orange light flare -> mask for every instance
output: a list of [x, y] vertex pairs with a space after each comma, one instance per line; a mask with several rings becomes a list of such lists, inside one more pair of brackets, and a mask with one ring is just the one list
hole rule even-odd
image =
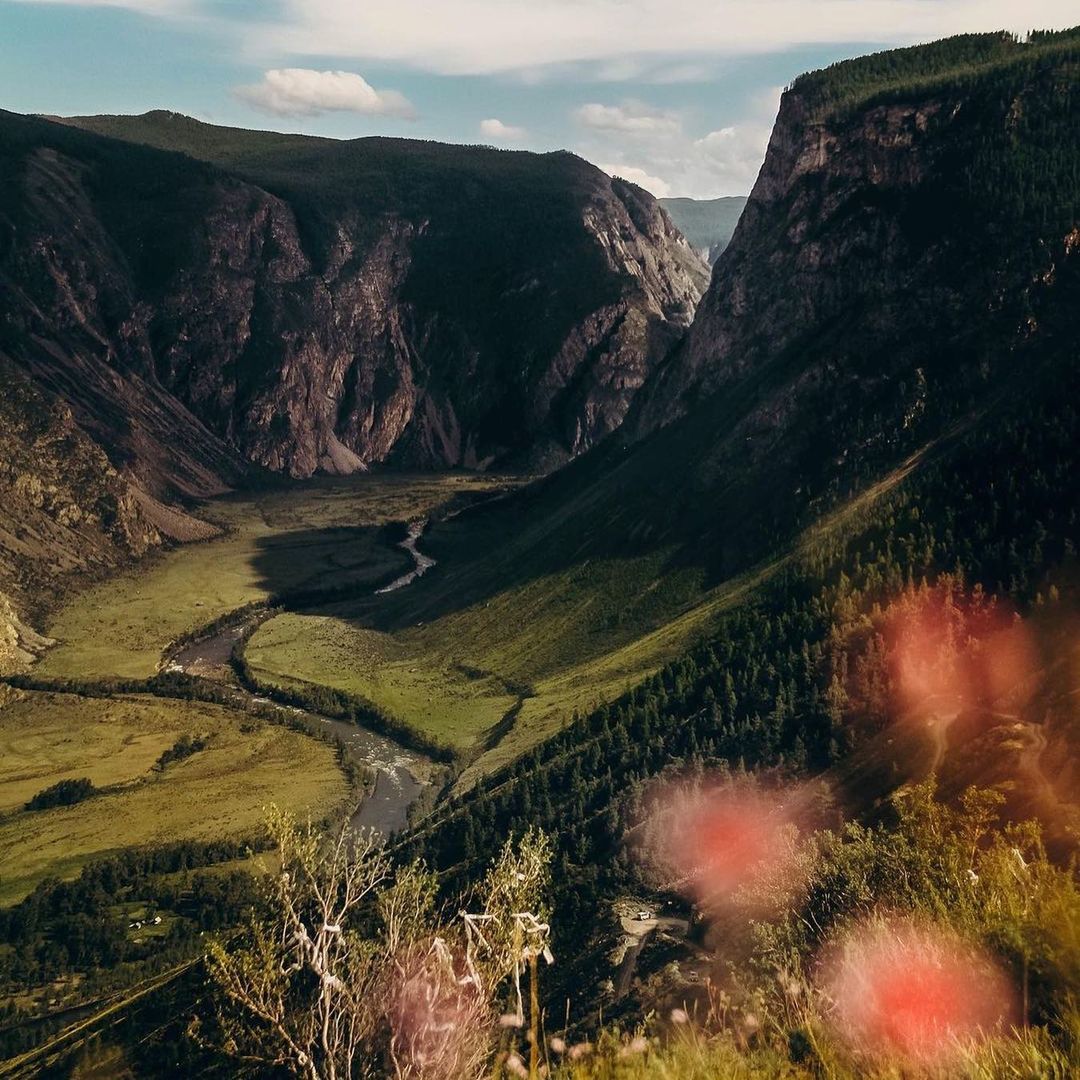
[[930, 926], [922, 927], [906, 920], [878, 920], [852, 930], [828, 951], [819, 968], [817, 986], [831, 1004], [831, 1020], [837, 1035], [859, 1054], [902, 1060], [921, 1067], [942, 1068], [956, 1059], [965, 1049], [991, 1035], [1011, 1033], [1019, 1021], [1017, 995], [1003, 971], [987, 954], [942, 930]]
[[939, 586], [903, 595], [885, 610], [882, 624], [886, 659], [893, 695], [893, 709], [900, 714], [947, 722], [961, 713], [975, 710], [992, 711], [996, 706], [1016, 712], [1032, 697], [1042, 667], [1032, 628], [1005, 604], [978, 593], [967, 597], [951, 586]]
[[809, 814], [810, 797], [803, 789], [791, 786], [767, 789], [731, 781], [721, 781], [699, 788], [673, 782], [664, 785], [656, 792], [644, 833], [640, 856], [663, 886], [679, 891], [704, 908], [735, 906], [755, 912], [786, 901], [805, 879], [800, 837]]

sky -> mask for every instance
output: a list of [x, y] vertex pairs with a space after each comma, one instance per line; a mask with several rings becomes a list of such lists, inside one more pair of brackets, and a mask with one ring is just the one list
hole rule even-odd
[[783, 87], [799, 74], [851, 56], [968, 31], [1056, 29], [1080, 23], [1078, 0], [788, 0], [0, 0], [0, 109], [47, 114], [136, 113], [163, 107], [214, 123], [347, 138], [390, 135], [538, 151], [568, 149], [663, 196], [711, 197], [748, 193], [758, 171]]

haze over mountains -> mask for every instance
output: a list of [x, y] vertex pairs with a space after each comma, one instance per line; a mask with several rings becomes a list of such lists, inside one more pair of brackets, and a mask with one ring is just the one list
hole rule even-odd
[[673, 197], [660, 198], [659, 202], [694, 249], [713, 265], [729, 243], [747, 201], [745, 196], [729, 196], [713, 199], [697, 199]]

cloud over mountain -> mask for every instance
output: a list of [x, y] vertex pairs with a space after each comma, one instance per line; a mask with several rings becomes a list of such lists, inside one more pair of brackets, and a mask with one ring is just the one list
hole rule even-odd
[[595, 130], [616, 132], [632, 135], [654, 135], [677, 134], [681, 128], [681, 122], [675, 114], [652, 108], [639, 102], [628, 102], [621, 105], [611, 106], [595, 103], [585, 104], [576, 111], [576, 119], [584, 126]]
[[527, 132], [523, 127], [507, 124], [496, 118], [488, 118], [482, 120], [479, 125], [480, 134], [487, 138], [499, 141], [519, 141], [527, 136]]
[[416, 115], [413, 106], [402, 94], [393, 90], [376, 90], [359, 74], [343, 71], [320, 71], [302, 68], [267, 69], [260, 82], [234, 88], [235, 95], [256, 109], [277, 116], [316, 116], [329, 111], [344, 111], [370, 115], [381, 115], [412, 119]]
[[738, 120], [697, 135], [688, 130], [681, 115], [634, 102], [613, 106], [592, 104], [578, 108], [573, 114], [584, 134], [578, 151], [608, 173], [634, 181], [658, 197], [685, 195], [696, 197], [743, 194], [750, 190], [763, 159], [780, 96], [780, 87], [769, 89], [744, 104]]

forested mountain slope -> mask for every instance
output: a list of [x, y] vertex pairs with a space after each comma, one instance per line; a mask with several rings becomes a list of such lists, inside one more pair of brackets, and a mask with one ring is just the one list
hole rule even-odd
[[[1074, 829], [1076, 549], [1080, 430], [1076, 405], [1080, 296], [1080, 144], [1076, 137], [1080, 41], [1067, 33], [1020, 44], [993, 35], [858, 60], [800, 80], [787, 93], [763, 173], [686, 342], [646, 391], [635, 432], [587, 457], [539, 489], [488, 514], [524, 516], [523, 544], [542, 536], [541, 550], [516, 549], [517, 566], [621, 557], [628, 568], [657, 551], [669, 553], [654, 594], [692, 563], [721, 581], [754, 562], [768, 567], [762, 582], [689, 652], [643, 684], [594, 711], [439, 812], [413, 837], [411, 846], [461, 880], [506, 831], [537, 823], [559, 836], [565, 951], [579, 950], [581, 929], [595, 924], [597, 898], [630, 884], [621, 838], [641, 808], [627, 797], [660, 771], [687, 764], [827, 772], [839, 802], [854, 813], [873, 812], [898, 784], [936, 772], [945, 795], [974, 782], [1000, 784], [1012, 815], [1041, 817], [1059, 854], [1068, 851]], [[1007, 665], [1003, 683], [975, 693], [935, 745], [932, 726], [887, 731], [898, 689], [888, 642], [902, 612], [955, 620], [959, 640], [1017, 624], [1034, 642], [1022, 676]]]
[[[730, 248], [722, 255], [689, 335], [644, 388], [618, 439], [508, 507], [529, 525], [513, 543], [530, 546], [541, 564], [613, 554], [627, 558], [665, 548], [723, 578], [769, 553], [775, 544], [960, 425], [969, 423], [1011, 387], [1011, 379], [1069, 346], [1074, 295], [1065, 268], [1080, 255], [1080, 146], [1076, 138], [1078, 39], [1065, 33], [1022, 44], [992, 34], [857, 60], [797, 81], [786, 95], [762, 172]], [[828, 104], [848, 84], [860, 87], [859, 97]], [[518, 548], [519, 565], [533, 558]]]

